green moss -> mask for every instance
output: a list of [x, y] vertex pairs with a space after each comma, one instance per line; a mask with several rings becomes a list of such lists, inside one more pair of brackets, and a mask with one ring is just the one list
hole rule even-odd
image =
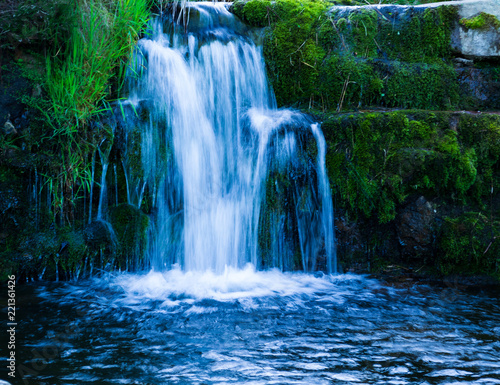
[[140, 129], [136, 127], [129, 132], [127, 136], [127, 150], [125, 155], [126, 161], [127, 166], [131, 173], [131, 177], [137, 180], [144, 178], [144, 170], [142, 162], [142, 134]]
[[273, 13], [275, 17], [275, 21], [267, 31], [264, 43], [264, 52], [269, 73], [279, 104], [290, 104], [298, 101], [306, 104], [318, 96], [317, 87], [319, 68], [325, 54], [322, 48], [316, 44], [315, 29], [326, 8], [326, 4], [321, 1], [314, 1], [278, 0], [273, 5]]
[[500, 176], [498, 172], [500, 157], [500, 116], [496, 115], [484, 114], [477, 116], [465, 114], [459, 120], [457, 129], [462, 145], [473, 149], [477, 158], [477, 167], [478, 173], [471, 192], [478, 202], [482, 202], [482, 197], [488, 196], [493, 191], [500, 191]]
[[263, 27], [269, 24], [271, 16], [269, 13], [271, 8], [271, 2], [267, 0], [251, 0], [243, 4], [242, 8], [235, 7], [240, 10], [235, 13], [243, 20], [249, 24], [253, 26], [259, 27]]
[[[458, 117], [448, 113], [435, 113], [410, 111], [329, 116], [322, 125], [328, 145], [326, 160], [330, 182], [339, 207], [345, 209], [355, 218], [369, 218], [375, 216], [381, 224], [394, 219], [397, 207], [404, 202], [407, 196], [415, 194], [423, 195], [430, 199], [437, 197], [459, 204], [478, 204], [489, 195], [490, 184], [500, 187], [494, 176], [499, 166], [500, 118], [494, 115], [479, 117], [464, 115]], [[458, 132], [451, 128], [453, 119], [458, 119]]]
[[389, 107], [417, 108], [424, 109], [451, 109], [459, 103], [459, 91], [458, 84], [456, 80], [457, 75], [452, 66], [444, 64], [418, 64], [396, 63], [391, 67], [387, 68], [388, 75], [386, 83], [385, 96], [383, 100], [385, 105]]
[[127, 204], [121, 204], [110, 210], [110, 219], [118, 241], [119, 246], [117, 254], [118, 256], [117, 264], [119, 268], [123, 269], [127, 267], [133, 267], [138, 261], [144, 257], [147, 239], [146, 239], [149, 222], [149, 218], [142, 211], [131, 205]]
[[348, 17], [353, 41], [354, 56], [360, 56], [367, 57], [376, 55], [377, 49], [375, 41], [378, 31], [378, 16], [375, 10], [361, 10], [359, 11], [350, 13]]
[[447, 274], [488, 274], [500, 277], [498, 269], [500, 266], [500, 244], [497, 239], [500, 235], [500, 223], [497, 221], [492, 221], [486, 216], [480, 212], [469, 212], [454, 218], [447, 217], [445, 219], [439, 239], [439, 267], [442, 273]]
[[461, 18], [459, 23], [467, 29], [476, 29], [483, 30], [491, 28], [500, 29], [500, 22], [496, 16], [484, 12], [480, 12], [479, 14], [473, 17], [469, 18]]
[[428, 8], [424, 10], [413, 9], [412, 17], [399, 19], [397, 15], [387, 18], [379, 18], [379, 32], [376, 39], [381, 57], [387, 56], [392, 59], [401, 61], [434, 63], [443, 61], [441, 59], [450, 57], [450, 46], [451, 32], [458, 15], [456, 7], [450, 6], [442, 6], [435, 8]]
[[454, 109], [460, 101], [456, 72], [451, 64], [449, 48], [452, 26], [457, 18], [456, 7], [444, 6], [434, 8], [412, 10], [411, 17], [406, 16], [392, 20], [373, 10], [360, 9], [344, 10], [333, 9], [327, 12], [326, 2], [318, 1], [299, 2], [295, 0], [284, 0], [269, 4], [252, 0], [255, 16], [262, 15], [265, 6], [267, 18], [264, 51], [268, 71], [279, 105], [297, 105], [325, 110], [334, 109], [351, 109], [374, 105], [407, 108]]
[[69, 277], [74, 278], [78, 277], [84, 266], [86, 256], [88, 251], [84, 239], [83, 233], [80, 231], [76, 231], [70, 228], [65, 228], [59, 233], [58, 239], [60, 246], [60, 255], [58, 256], [58, 260], [63, 270]]
[[331, 108], [340, 109], [341, 105], [345, 108], [353, 108], [370, 104], [380, 100], [382, 91], [381, 85], [381, 81], [374, 72], [372, 67], [365, 60], [353, 58], [352, 56], [344, 56], [330, 55], [323, 63], [320, 74], [319, 91], [321, 95], [324, 107]]

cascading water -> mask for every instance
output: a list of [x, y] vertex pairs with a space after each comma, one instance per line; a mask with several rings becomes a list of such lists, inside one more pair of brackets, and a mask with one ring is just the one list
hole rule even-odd
[[[141, 152], [141, 170], [133, 170], [131, 161], [124, 162], [127, 176], [128, 190], [143, 191], [146, 183], [151, 196], [154, 218], [150, 234], [150, 257], [153, 268], [163, 269], [179, 263], [185, 270], [223, 272], [228, 268], [241, 268], [247, 264], [285, 269], [295, 268], [294, 252], [283, 240], [291, 237], [284, 234], [285, 228], [296, 228], [303, 270], [316, 270], [318, 255], [323, 254], [325, 271], [335, 272], [336, 268], [331, 196], [324, 166], [325, 144], [319, 126], [310, 122], [303, 114], [290, 110], [278, 110], [273, 95], [268, 86], [261, 47], [256, 46], [248, 36], [245, 26], [238, 22], [223, 3], [189, 3], [185, 11], [190, 13], [189, 26], [178, 26], [170, 19], [158, 18], [151, 23], [151, 35], [139, 41], [134, 70], [130, 80], [128, 104], [136, 115], [127, 126], [127, 137], [132, 138], [140, 133], [140, 147], [127, 148], [126, 160]], [[271, 170], [287, 172], [301, 155], [299, 136], [306, 132], [316, 139], [318, 152], [314, 181], [318, 187], [295, 183], [295, 226], [284, 226], [286, 213], [275, 214], [264, 229], [260, 219], [267, 187], [266, 180]], [[272, 257], [263, 262], [259, 245], [259, 234], [266, 232], [273, 238]]]

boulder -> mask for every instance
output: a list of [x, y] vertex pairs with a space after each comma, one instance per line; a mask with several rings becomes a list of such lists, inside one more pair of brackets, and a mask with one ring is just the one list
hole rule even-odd
[[85, 242], [90, 249], [94, 251], [104, 250], [109, 254], [114, 254], [115, 252], [117, 242], [115, 233], [110, 223], [102, 220], [95, 220], [90, 223], [84, 230], [84, 238]]
[[[455, 52], [470, 58], [475, 59], [500, 58], [500, 27], [491, 25], [478, 29], [470, 29], [466, 27], [461, 23], [458, 23], [452, 32], [451, 39], [451, 47]], [[488, 14], [500, 19], [500, 5], [497, 0], [466, 0], [464, 1], [449, 2], [457, 4], [460, 19], [469, 19], [477, 16], [481, 13]]]
[[500, 58], [500, 30], [492, 27], [487, 30], [471, 29], [467, 30], [464, 26], [458, 26], [452, 31], [451, 42], [451, 46], [453, 50], [460, 54], [470, 58], [480, 59], [493, 58]]

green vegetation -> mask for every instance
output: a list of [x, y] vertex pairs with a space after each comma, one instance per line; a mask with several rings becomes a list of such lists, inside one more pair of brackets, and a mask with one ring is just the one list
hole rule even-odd
[[44, 50], [64, 42], [64, 37], [68, 35], [73, 23], [73, 18], [71, 6], [71, 1], [65, 0], [54, 0], [50, 1], [40, 0], [4, 0], [0, 6], [0, 48], [9, 49], [14, 49], [31, 44], [36, 44], [38, 48]]
[[[396, 207], [412, 194], [425, 195], [428, 199], [439, 198], [465, 204], [481, 204], [484, 198], [488, 198], [491, 186], [500, 188], [499, 181], [494, 176], [500, 157], [500, 118], [495, 115], [484, 115], [477, 117], [470, 115], [454, 115], [450, 113], [435, 113], [415, 111], [398, 111], [394, 112], [329, 116], [322, 126], [329, 145], [327, 164], [332, 189], [344, 207], [349, 210], [351, 217], [376, 217], [381, 224], [394, 219]], [[456, 127], [452, 124], [456, 120]]]
[[[445, 274], [461, 272], [498, 274], [496, 233], [500, 231], [499, 212], [495, 211], [493, 202], [500, 187], [500, 116], [487, 114], [477, 115], [442, 112], [408, 111], [395, 112], [327, 115], [322, 126], [328, 145], [326, 160], [332, 191], [337, 207], [348, 217], [362, 223], [366, 221], [383, 224], [394, 220], [400, 207], [412, 197], [424, 196], [427, 200], [439, 202], [443, 218], [443, 225], [438, 237], [438, 269]], [[472, 208], [476, 214], [466, 214]], [[484, 253], [490, 243], [489, 252]]]
[[251, 25], [265, 27], [264, 52], [269, 75], [279, 104], [338, 111], [373, 105], [389, 107], [436, 109], [450, 109], [459, 105], [459, 92], [456, 73], [451, 63], [450, 48], [450, 37], [453, 23], [458, 19], [456, 8], [451, 6], [424, 9], [414, 8], [411, 17], [399, 17], [371, 9], [359, 8], [350, 10], [342, 9], [328, 10], [328, 3], [318, 0], [281, 0], [271, 3], [267, 1], [252, 0], [245, 3], [235, 2], [234, 12]]
[[491, 28], [500, 29], [500, 20], [495, 16], [484, 12], [480, 12], [479, 14], [473, 17], [469, 18], [464, 18], [460, 19], [460, 24], [468, 29], [478, 29], [483, 30]]
[[[8, 219], [0, 228], [7, 237], [3, 242], [2, 254], [6, 256], [6, 267], [19, 271], [24, 277], [37, 278], [34, 272], [46, 271], [46, 277], [76, 277], [85, 266], [83, 259], [91, 264], [100, 260], [101, 264], [107, 264], [100, 255], [89, 253], [82, 234], [86, 221], [85, 197], [89, 197], [92, 181], [99, 178], [100, 168], [93, 177], [92, 164], [101, 160], [96, 154], [98, 146], [108, 155], [113, 142], [113, 123], [105, 116], [110, 110], [109, 102], [117, 98], [136, 41], [143, 32], [150, 14], [151, 0], [57, 0], [50, 2], [35, 0], [9, 0], [0, 6], [0, 46], [14, 61], [4, 68], [12, 72], [16, 65], [22, 76], [32, 83], [34, 91], [20, 96], [29, 113], [29, 127], [11, 137], [0, 136], [1, 155], [0, 164], [5, 165], [5, 177], [22, 172], [25, 178], [35, 178], [39, 180], [37, 195], [44, 198], [50, 207], [25, 203], [12, 207], [2, 218], [26, 218], [26, 223]], [[24, 232], [15, 237], [10, 233], [20, 225]], [[25, 194], [18, 192], [13, 195], [14, 199]], [[32, 237], [34, 232], [41, 237]]]
[[117, 258], [117, 266], [121, 269], [132, 267], [134, 263], [143, 257], [146, 249], [146, 240], [147, 230], [149, 223], [149, 218], [140, 210], [129, 204], [120, 204], [112, 209], [110, 215], [110, 220], [116, 235], [118, 243]]
[[500, 277], [500, 242], [497, 241], [500, 236], [500, 223], [496, 217], [493, 221], [481, 212], [467, 212], [455, 218], [446, 217], [442, 229], [440, 236], [439, 249], [439, 267], [442, 272], [446, 274], [454, 274], [467, 272], [469, 274], [483, 274], [486, 272]]
[[[64, 51], [60, 51], [60, 46], [51, 59], [47, 59], [47, 80], [46, 84], [48, 108], [45, 102], [41, 106], [46, 122], [53, 127], [51, 140], [58, 144], [56, 151], [63, 154], [63, 164], [59, 174], [55, 175], [56, 179], [64, 178], [63, 184], [71, 188], [76, 184], [88, 189], [90, 177], [90, 158], [98, 143], [107, 138], [110, 142], [113, 134], [110, 126], [100, 125], [99, 130], [89, 135], [88, 126], [91, 120], [106, 109], [105, 99], [113, 96], [113, 86], [118, 90], [134, 45], [149, 15], [149, 0], [120, 0], [116, 2], [103, 2], [92, 0], [87, 2], [76, 3], [74, 9], [75, 23], [70, 32], [69, 39]], [[63, 212], [74, 202], [61, 202]]]
[[266, 0], [250, 0], [244, 4], [240, 3], [235, 3], [235, 6], [239, 8], [239, 13], [241, 18], [247, 23], [252, 26], [259, 27], [263, 27], [270, 23], [272, 6], [271, 2]]
[[[390, 244], [399, 212], [417, 197], [424, 196], [437, 210], [435, 258], [425, 257], [443, 273], [482, 272], [498, 276], [500, 219], [495, 204], [500, 186], [500, 116], [485, 114], [476, 115], [447, 112], [401, 111], [334, 114], [330, 112], [376, 108], [401, 108], [443, 110], [477, 106], [461, 96], [450, 50], [450, 33], [458, 18], [456, 7], [412, 8], [410, 17], [372, 9], [330, 9], [331, 4], [362, 5], [367, 1], [277, 0], [235, 1], [233, 11], [248, 24], [264, 29], [264, 52], [268, 71], [279, 105], [293, 105], [318, 113], [328, 144], [326, 162], [335, 203], [352, 235], [353, 244], [346, 252], [352, 260], [368, 255], [380, 266], [386, 262], [377, 250], [398, 248]], [[114, 122], [106, 117], [111, 101], [118, 97], [132, 49], [149, 16], [151, 0], [5, 0], [0, 6], [0, 48], [16, 60], [15, 68], [34, 85], [33, 92], [20, 91], [29, 111], [29, 127], [14, 136], [0, 135], [0, 270], [4, 275], [17, 270], [24, 279], [40, 277], [70, 279], [92, 268], [130, 267], [139, 262], [146, 247], [147, 215], [125, 203], [111, 208], [109, 218], [115, 231], [102, 221], [87, 222], [91, 180], [101, 180], [98, 147], [108, 157], [131, 167], [131, 183], [142, 177], [140, 132], [128, 131], [129, 151], [114, 148]], [[301, 188], [312, 184], [308, 160], [298, 160], [295, 169], [272, 170], [267, 177], [266, 198], [262, 208], [259, 241], [264, 265], [271, 265], [271, 250], [277, 247], [268, 229], [283, 218], [292, 218], [315, 197], [311, 189]], [[291, 219], [281, 224], [289, 236], [281, 247], [294, 256], [292, 269], [301, 267], [297, 231]], [[500, 22], [494, 16], [482, 13], [459, 22], [467, 29], [500, 28]], [[38, 180], [35, 195], [48, 204], [28, 202], [26, 181]], [[496, 63], [483, 63], [491, 75], [493, 85], [499, 78]], [[117, 195], [125, 196], [125, 175], [119, 174], [121, 187]], [[414, 5], [431, 1], [397, 0], [399, 4]], [[310, 159], [315, 157], [315, 146], [308, 146]], [[94, 184], [94, 205], [100, 186]], [[297, 190], [306, 191], [300, 196], [294, 196]], [[144, 207], [149, 204], [146, 190]], [[165, 147], [165, 157], [172, 150]]]
[[357, 0], [333, 0], [333, 4], [338, 5], [357, 6], [361, 6], [369, 4], [387, 4], [408, 5], [412, 5], [412, 6], [416, 5], [427, 4], [446, 1], [453, 1], [451, 0], [363, 0], [365, 1]]

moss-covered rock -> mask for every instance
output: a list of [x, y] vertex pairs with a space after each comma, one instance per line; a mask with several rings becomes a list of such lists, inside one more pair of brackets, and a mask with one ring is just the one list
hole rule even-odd
[[500, 29], [500, 22], [496, 16], [484, 12], [480, 12], [479, 14], [470, 18], [460, 18], [460, 25], [461, 25], [468, 29], [487, 29], [491, 28]]
[[106, 267], [109, 263], [113, 264], [116, 256], [118, 243], [115, 233], [110, 223], [102, 220], [95, 220], [86, 226], [83, 232], [84, 240], [88, 249], [91, 268], [91, 272], [94, 265], [100, 267], [101, 269]]
[[273, 2], [269, 12], [272, 16], [268, 19], [271, 26], [267, 28], [264, 44], [264, 51], [266, 62], [279, 104], [290, 104], [296, 101], [305, 102], [319, 95], [315, 90], [319, 80], [319, 69], [325, 55], [324, 49], [317, 44], [316, 31], [326, 9], [326, 4], [322, 1], [312, 1], [308, 0], [301, 2], [293, 0], [280, 0]]
[[110, 214], [110, 220], [116, 235], [118, 243], [118, 254], [117, 267], [123, 269], [130, 267], [138, 267], [141, 260], [144, 256], [147, 244], [147, 231], [149, 223], [149, 217], [143, 213], [140, 209], [128, 204], [121, 204], [111, 209]]
[[374, 215], [383, 223], [394, 219], [397, 205], [402, 203], [410, 194], [421, 194], [430, 198], [438, 197], [457, 202], [480, 202], [482, 197], [486, 196], [499, 160], [500, 153], [497, 148], [499, 138], [500, 117], [496, 115], [481, 115], [441, 113], [434, 113], [419, 111], [397, 111], [393, 112], [329, 116], [322, 125], [329, 146], [326, 159], [332, 189], [351, 212], [351, 216], [357, 217], [361, 214], [367, 217]]
[[271, 2], [267, 0], [251, 0], [247, 2], [240, 2], [236, 1], [233, 5], [233, 12], [239, 15], [242, 20], [252, 26], [259, 27], [263, 27], [269, 24], [271, 17], [269, 13], [271, 10]]
[[[498, 69], [498, 65], [493, 63], [493, 71], [480, 71], [484, 82], [471, 80], [473, 76], [453, 60], [453, 55], [461, 51], [459, 19], [460, 6], [456, 4], [426, 7], [392, 5], [355, 7], [333, 6], [319, 0], [313, 1], [284, 0], [273, 2], [254, 0], [236, 2], [233, 8], [234, 13], [253, 26], [265, 27], [264, 52], [269, 76], [279, 105], [289, 105], [324, 110], [351, 110], [373, 106], [396, 108], [415, 108], [435, 110], [476, 109], [494, 109], [499, 107], [496, 82], [489, 74]], [[476, 41], [484, 35], [474, 37], [469, 45], [479, 47]], [[482, 64], [470, 62], [475, 73]]]
[[88, 251], [83, 232], [70, 228], [66, 228], [61, 231], [60, 232], [58, 237], [60, 245], [59, 256], [59, 262], [63, 271], [68, 279], [78, 279], [85, 268], [86, 257], [88, 256]]
[[253, 25], [265, 26], [264, 52], [269, 75], [276, 94], [278, 104], [341, 110], [377, 105], [391, 107], [438, 109], [451, 109], [459, 105], [457, 76], [451, 62], [450, 39], [454, 24], [458, 19], [457, 7], [445, 6], [426, 8], [415, 8], [406, 6], [370, 7], [327, 7], [327, 2], [313, 1], [282, 0], [270, 3], [257, 0], [237, 3], [233, 9], [236, 14]]
[[[500, 116], [493, 114], [482, 114], [412, 111], [395, 111], [351, 114], [337, 114], [324, 116], [322, 127], [328, 146], [326, 158], [327, 168], [337, 212], [336, 226], [339, 233], [339, 258], [346, 267], [352, 266], [355, 259], [373, 264], [388, 257], [393, 262], [412, 261], [431, 266], [437, 273], [468, 272], [495, 274], [496, 262], [489, 257], [479, 261], [479, 251], [473, 257], [462, 244], [475, 242], [485, 251], [490, 241], [494, 247], [495, 232], [500, 229], [497, 224], [499, 214], [498, 197], [500, 177]], [[484, 225], [477, 233], [464, 230], [459, 241], [455, 233], [463, 228], [458, 225], [467, 210], [474, 210]], [[494, 235], [484, 240], [483, 227], [488, 225]], [[355, 250], [369, 252], [370, 257], [353, 257]], [[387, 229], [381, 234], [373, 229], [382, 225]], [[474, 269], [470, 265], [467, 258], [474, 258]], [[419, 204], [418, 196], [423, 203]]]
[[493, 219], [481, 212], [467, 212], [455, 218], [446, 217], [443, 224], [439, 238], [439, 267], [442, 273], [447, 274], [483, 274], [487, 273], [500, 278], [500, 223], [497, 216]]

